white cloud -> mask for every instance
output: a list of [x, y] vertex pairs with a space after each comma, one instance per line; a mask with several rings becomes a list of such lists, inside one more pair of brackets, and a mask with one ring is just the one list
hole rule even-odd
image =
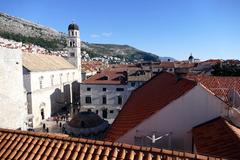
[[89, 36], [92, 38], [98, 38], [102, 37], [98, 34], [93, 34]]
[[111, 32], [104, 32], [100, 34], [91, 34], [90, 37], [93, 38], [99, 38], [103, 37], [108, 38], [112, 36], [114, 34]]
[[101, 35], [104, 37], [111, 37], [112, 36], [112, 32], [103, 32]]

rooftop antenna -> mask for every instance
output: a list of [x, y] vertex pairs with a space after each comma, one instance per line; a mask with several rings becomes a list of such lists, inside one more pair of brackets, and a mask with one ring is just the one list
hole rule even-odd
[[172, 134], [171, 133], [172, 132], [167, 133], [158, 137], [157, 138], [155, 133], [154, 132], [150, 138], [150, 136], [146, 136], [147, 138], [151, 140], [153, 144], [157, 142], [155, 141], [157, 141], [163, 138], [164, 137], [166, 137]]

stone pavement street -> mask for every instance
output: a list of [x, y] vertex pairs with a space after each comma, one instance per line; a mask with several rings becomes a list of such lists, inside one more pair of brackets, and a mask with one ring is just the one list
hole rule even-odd
[[[46, 126], [47, 129], [48, 127], [49, 131], [47, 132], [52, 133], [62, 133], [62, 128], [59, 126], [61, 122], [62, 125], [67, 122], [63, 121], [59, 121], [57, 125], [56, 121], [51, 120], [47, 120], [45, 121], [44, 122]], [[43, 128], [43, 124], [33, 129], [37, 132], [46, 132], [46, 128], [44, 131]]]

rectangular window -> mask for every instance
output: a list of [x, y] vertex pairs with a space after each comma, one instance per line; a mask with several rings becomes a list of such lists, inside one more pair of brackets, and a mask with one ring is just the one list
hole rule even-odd
[[114, 113], [114, 110], [110, 110], [110, 113]]
[[91, 88], [89, 87], [88, 86], [87, 91], [91, 91]]
[[75, 53], [73, 52], [71, 52], [70, 55], [71, 57], [75, 57]]
[[122, 96], [118, 96], [118, 104], [121, 105], [122, 103]]
[[86, 104], [91, 104], [92, 103], [91, 98], [91, 96], [86, 96], [85, 100]]
[[124, 88], [116, 88], [116, 91], [124, 91]]
[[102, 104], [107, 104], [107, 100], [106, 96], [103, 96], [102, 99]]
[[107, 88], [102, 88], [102, 92], [103, 90], [105, 93], [106, 89]]
[[131, 82], [131, 86], [134, 87], [135, 87], [135, 82]]

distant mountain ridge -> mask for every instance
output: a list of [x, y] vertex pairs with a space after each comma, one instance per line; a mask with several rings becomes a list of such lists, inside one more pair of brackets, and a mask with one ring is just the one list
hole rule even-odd
[[[0, 13], [0, 36], [4, 38], [11, 39], [16, 41], [20, 41], [26, 43], [32, 43], [40, 46], [50, 50], [63, 50], [66, 46], [66, 41], [67, 35], [54, 29], [20, 18], [8, 15], [4, 13]], [[127, 45], [107, 44], [94, 44], [86, 42], [82, 42], [82, 50], [88, 52], [91, 57], [104, 56], [112, 56], [127, 60], [128, 61], [140, 60], [149, 61], [158, 61], [159, 57], [154, 54], [142, 51], [133, 47]]]

